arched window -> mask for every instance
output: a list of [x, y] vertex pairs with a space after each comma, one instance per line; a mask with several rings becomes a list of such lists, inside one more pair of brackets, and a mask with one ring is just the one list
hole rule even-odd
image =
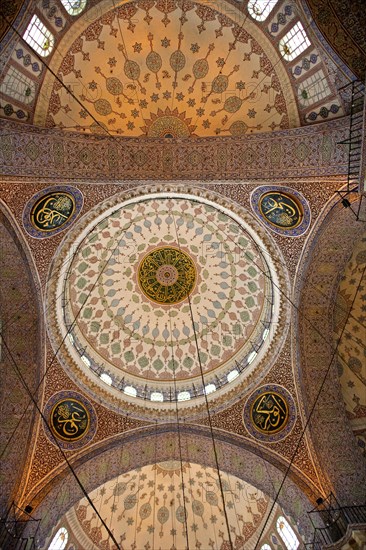
[[50, 54], [53, 48], [54, 42], [54, 38], [52, 34], [37, 16], [33, 15], [32, 19], [27, 28], [23, 36], [24, 39], [30, 47], [34, 50], [41, 56], [45, 57]]
[[35, 94], [35, 84], [33, 80], [29, 78], [19, 71], [12, 66], [11, 65], [4, 78], [3, 82], [1, 83], [0, 90], [1, 92], [25, 104], [29, 104], [34, 98]]
[[162, 393], [160, 392], [152, 392], [150, 398], [151, 401], [159, 402], [163, 402], [164, 401], [164, 397]]
[[269, 544], [265, 544], [261, 546], [260, 550], [272, 550], [271, 546]]
[[301, 22], [297, 22], [289, 31], [279, 42], [279, 48], [282, 55], [286, 60], [290, 61], [296, 58], [301, 53], [311, 45], [311, 43], [305, 31]]
[[280, 516], [277, 521], [276, 525], [278, 533], [284, 542], [288, 550], [296, 550], [299, 546], [299, 541], [294, 531], [286, 519], [282, 516]]
[[87, 2], [87, 0], [61, 0], [61, 2], [65, 9], [70, 15], [75, 16], [79, 14], [85, 9]]
[[263, 21], [267, 18], [269, 14], [273, 9], [278, 1], [279, 0], [250, 0], [248, 3], [248, 11], [252, 18], [259, 21]]
[[112, 384], [112, 379], [107, 373], [103, 373], [100, 375], [100, 379], [108, 385], [111, 386]]
[[326, 78], [322, 70], [319, 71], [309, 77], [300, 83], [298, 90], [298, 98], [300, 103], [304, 106], [308, 106], [313, 104], [323, 99], [328, 96], [332, 93], [330, 89]]
[[189, 392], [187, 391], [182, 391], [178, 393], [177, 397], [177, 401], [183, 401], [190, 400], [191, 398], [191, 396]]
[[50, 545], [48, 549], [49, 550], [64, 550], [67, 544], [68, 538], [68, 533], [66, 528], [62, 527], [57, 531], [57, 532]]
[[137, 389], [132, 386], [126, 386], [123, 391], [124, 391], [125, 394], [130, 396], [135, 397], [137, 396]]

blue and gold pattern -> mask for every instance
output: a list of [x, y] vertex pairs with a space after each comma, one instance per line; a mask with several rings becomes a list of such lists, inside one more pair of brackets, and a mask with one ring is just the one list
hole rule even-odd
[[[81, 394], [71, 391], [63, 391], [53, 395], [48, 402], [44, 410], [44, 416], [46, 428], [46, 432], [50, 440], [55, 444], [55, 437], [60, 447], [66, 450], [76, 449], [85, 445], [91, 441], [95, 434], [97, 425], [96, 413], [90, 402]], [[53, 435], [49, 434], [51, 430]]]
[[307, 230], [310, 224], [311, 216], [309, 205], [304, 197], [296, 190], [280, 186], [261, 186], [253, 191], [251, 198], [251, 204], [252, 208], [256, 214], [267, 227], [278, 234], [286, 236], [300, 236]]
[[296, 410], [294, 402], [289, 392], [281, 386], [270, 384], [259, 388], [248, 398], [244, 407], [243, 416], [245, 425], [250, 434], [257, 439], [268, 442], [274, 442], [284, 438], [289, 434], [292, 429], [296, 419]]
[[25, 229], [32, 237], [39, 238], [43, 238], [54, 235], [66, 229], [73, 223], [80, 212], [83, 204], [83, 198], [82, 194], [78, 189], [68, 186], [55, 186], [40, 191], [29, 200], [23, 212], [23, 224]]

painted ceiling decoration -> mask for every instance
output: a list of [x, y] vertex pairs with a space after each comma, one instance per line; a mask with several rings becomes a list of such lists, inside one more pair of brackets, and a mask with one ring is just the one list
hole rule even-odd
[[[17, 16], [21, 10], [23, 2], [22, 0], [4, 0], [1, 6], [2, 12], [8, 20], [13, 23], [16, 20]], [[8, 26], [6, 21], [2, 16], [0, 19], [0, 40], [2, 39], [8, 30]]]
[[284, 387], [274, 384], [267, 384], [269, 385], [259, 387], [250, 395], [245, 404], [243, 412], [244, 424], [252, 436], [261, 441], [265, 441], [271, 443], [285, 438], [291, 431], [294, 426], [296, 415], [296, 409], [294, 401], [290, 393]]
[[[294, 546], [310, 541], [313, 529], [308, 512], [319, 498], [334, 492], [342, 503], [365, 503], [366, 383], [364, 338], [366, 241], [350, 210], [342, 207], [338, 194], [348, 175], [348, 90], [340, 91], [353, 77], [315, 27], [305, 0], [211, 0], [28, 0], [5, 8], [20, 35], [9, 30], [0, 45], [0, 159], [5, 175], [1, 182], [0, 250], [6, 263], [0, 289], [1, 364], [5, 398], [1, 443], [6, 448], [2, 503], [16, 502], [21, 510], [31, 505], [37, 523], [37, 547], [48, 550], [58, 531], [65, 550], [114, 550], [113, 537], [130, 550], [176, 550], [187, 547], [199, 550], [284, 550], [284, 516], [276, 530], [278, 514], [288, 514], [288, 524], [294, 524]], [[28, 416], [29, 399], [3, 343], [8, 342], [44, 415]], [[326, 1], [318, 2], [317, 17], [335, 35]], [[338, 363], [332, 356], [340, 335]], [[355, 57], [354, 42], [343, 57]], [[345, 19], [353, 26], [354, 8]], [[344, 14], [345, 0], [336, 0]], [[363, 68], [356, 58], [352, 70]]]
[[156, 248], [144, 256], [141, 261], [138, 270], [137, 278], [139, 286], [144, 293], [146, 297], [158, 303], [167, 305], [172, 304], [176, 304], [186, 299], [193, 291], [196, 283], [197, 273], [194, 262], [189, 255], [184, 252], [181, 248], [176, 248], [169, 246]]
[[87, 398], [82, 394], [72, 391], [61, 391], [53, 394], [46, 404], [43, 412], [45, 433], [54, 446], [56, 445], [65, 450], [74, 450], [83, 447], [91, 442], [95, 434], [97, 427], [97, 416], [93, 406]]
[[212, 400], [236, 384], [245, 382], [247, 374], [263, 369], [262, 361], [271, 346], [272, 358], [282, 339], [276, 325], [286, 307], [276, 287], [287, 278], [278, 251], [267, 234], [245, 210], [217, 195], [192, 189], [201, 195], [182, 193], [183, 187], [178, 187], [166, 193], [157, 193], [153, 187], [148, 195], [141, 190], [134, 197], [122, 195], [100, 205], [70, 232], [61, 247], [50, 277], [52, 283], [48, 285], [48, 301], [58, 306], [49, 308], [52, 338], [56, 347], [69, 329], [65, 345], [60, 352], [77, 377], [83, 374], [92, 386], [99, 385], [103, 394], [110, 393], [109, 400], [143, 401], [143, 408], [153, 407], [172, 413], [171, 401], [182, 400], [181, 407], [204, 403], [204, 392], [209, 391]]
[[[158, 549], [171, 550], [185, 548], [188, 540], [189, 548], [212, 550], [230, 548], [217, 472], [212, 468], [185, 461], [168, 460], [131, 471], [111, 480], [93, 491], [90, 496], [104, 517], [109, 517], [117, 542], [124, 548], [139, 550]], [[238, 550], [243, 550], [253, 543], [269, 509], [270, 500], [258, 489], [230, 474], [220, 472], [223, 487], [223, 491], [233, 545]], [[61, 523], [68, 525], [73, 536], [85, 549], [98, 550], [113, 549], [106, 533], [86, 500], [82, 499], [67, 512]], [[186, 523], [187, 518], [188, 529], [187, 536], [185, 531]]]
[[366, 61], [366, 40], [363, 31], [366, 25], [366, 17], [364, 0], [305, 0], [320, 31], [337, 53], [351, 69], [355, 75], [363, 81], [365, 77]]
[[209, 5], [189, 0], [167, 2], [125, 2], [118, 5], [108, 0], [96, 3], [38, 2], [37, 11], [28, 22], [23, 18], [23, 40], [9, 32], [4, 40], [3, 63], [4, 69], [0, 89], [0, 116], [20, 122], [34, 123], [46, 127], [116, 136], [187, 138], [191, 136], [243, 137], [255, 133], [286, 129], [344, 115], [348, 96], [344, 87], [352, 73], [326, 43], [311, 19], [308, 8], [293, 0], [268, 4], [262, 12], [253, 2], [228, 3], [216, 0]]
[[[340, 282], [335, 309], [335, 321], [334, 334], [336, 341], [342, 335], [339, 345], [339, 372], [342, 391], [347, 413], [351, 423], [352, 429], [365, 456], [366, 456], [366, 351], [365, 342], [366, 332], [365, 328], [366, 316], [366, 233], [357, 242]], [[352, 313], [347, 321], [348, 312]]]
[[283, 129], [298, 125], [298, 115], [289, 79], [280, 60], [280, 55], [253, 22], [247, 19], [232, 5], [228, 10], [220, 3], [202, 4], [189, 1], [130, 2], [109, 10], [90, 24], [90, 17], [83, 20], [83, 28], [73, 39], [61, 62], [59, 56], [52, 60], [52, 67], [67, 87], [71, 87], [76, 95], [98, 120], [99, 126], [66, 92], [57, 81], [53, 84], [51, 76], [47, 74], [45, 86], [49, 86], [50, 94], [40, 96], [35, 115], [36, 123], [50, 127], [66, 127], [100, 133], [106, 128], [110, 133], [129, 136], [170, 137], [179, 138], [193, 136], [231, 135], [238, 136], [253, 132]]
[[29, 200], [24, 209], [23, 214], [23, 225], [26, 230], [32, 237], [39, 238], [44, 238], [53, 236], [69, 228], [81, 212], [83, 205], [83, 195], [76, 187], [61, 185], [57, 185], [42, 190], [37, 193]]
[[267, 228], [280, 235], [296, 237], [306, 232], [310, 225], [311, 217], [311, 211], [308, 203], [302, 194], [294, 189], [284, 186], [270, 185], [257, 187], [251, 194], [251, 204], [252, 208], [258, 217]]

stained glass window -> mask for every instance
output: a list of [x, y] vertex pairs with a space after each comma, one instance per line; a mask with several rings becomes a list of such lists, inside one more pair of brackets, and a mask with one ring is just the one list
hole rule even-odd
[[332, 93], [330, 89], [326, 78], [323, 71], [319, 69], [319, 71], [309, 77], [300, 83], [298, 90], [298, 94], [299, 102], [304, 106], [311, 105], [323, 99], [328, 96]]
[[279, 0], [250, 0], [248, 3], [248, 9], [249, 13], [255, 20], [260, 21], [264, 21], [277, 3]]
[[261, 546], [260, 550], [272, 550], [271, 546], [269, 544], [265, 544]]
[[23, 36], [24, 40], [28, 43], [31, 48], [36, 51], [39, 55], [44, 57], [48, 56], [51, 52], [53, 48], [54, 42], [54, 38], [52, 34], [37, 16], [33, 15], [32, 19], [27, 28]]
[[12, 66], [11, 65], [4, 78], [3, 82], [1, 83], [0, 90], [1, 92], [25, 104], [29, 104], [34, 99], [35, 93], [35, 84], [33, 80], [29, 78]]
[[68, 532], [66, 528], [62, 527], [57, 531], [57, 532], [50, 545], [48, 549], [49, 550], [64, 550], [67, 544], [68, 538]]
[[299, 546], [299, 541], [294, 531], [286, 519], [282, 515], [278, 519], [276, 524], [278, 533], [284, 542], [286, 546], [287, 550], [296, 550]]
[[280, 39], [279, 45], [280, 51], [282, 55], [286, 60], [290, 61], [294, 59], [302, 53], [306, 49], [311, 45], [311, 43], [307, 35], [301, 22], [297, 22], [281, 40]]
[[70, 15], [75, 16], [79, 14], [85, 9], [87, 2], [87, 0], [61, 0], [61, 2], [65, 9]]

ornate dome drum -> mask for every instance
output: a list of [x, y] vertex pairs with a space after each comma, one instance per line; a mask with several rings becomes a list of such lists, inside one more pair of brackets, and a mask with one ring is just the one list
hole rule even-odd
[[127, 405], [131, 413], [144, 416], [149, 409], [173, 419], [177, 400], [185, 414], [198, 414], [205, 403], [205, 396], [218, 406], [241, 395], [238, 387], [249, 388], [254, 378], [267, 371], [283, 340], [285, 331], [280, 329], [286, 312], [278, 288], [288, 284], [279, 252], [266, 231], [244, 209], [222, 197], [198, 188], [183, 191], [183, 187], [173, 187], [163, 192], [155, 187], [143, 189], [139, 194], [117, 195], [94, 208], [74, 227], [61, 245], [54, 262], [47, 293], [49, 305], [49, 332], [55, 348], [61, 346], [60, 355], [75, 380], [109, 405], [118, 409]]

